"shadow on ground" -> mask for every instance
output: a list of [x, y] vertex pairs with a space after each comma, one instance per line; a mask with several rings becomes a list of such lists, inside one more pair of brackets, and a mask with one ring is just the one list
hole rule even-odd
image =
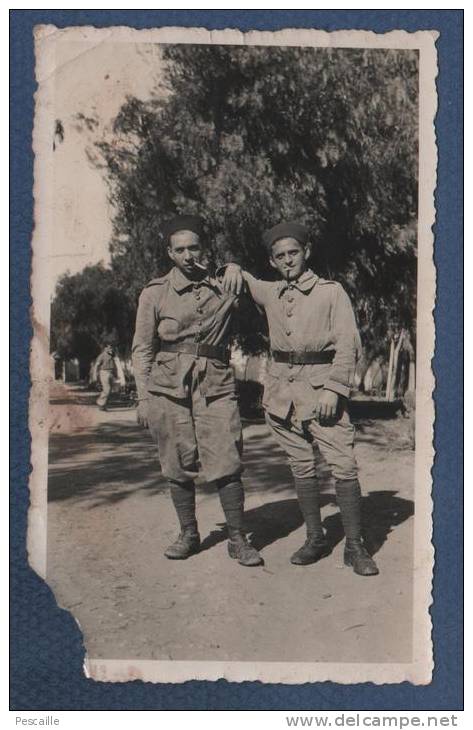
[[91, 499], [100, 502], [118, 502], [133, 494], [138, 489], [150, 489], [160, 493], [164, 488], [164, 481], [160, 473], [158, 453], [149, 435], [135, 423], [101, 423], [97, 428], [78, 430], [73, 433], [52, 433], [49, 442], [49, 462], [48, 501]]
[[[103, 422], [94, 428], [78, 429], [72, 433], [53, 432], [50, 436], [48, 498], [50, 502], [66, 501], [83, 502], [90, 509], [117, 503], [139, 493], [151, 496], [164, 493], [168, 488], [160, 470], [158, 451], [149, 434], [130, 419], [125, 421], [112, 420]], [[248, 495], [256, 492], [268, 501], [246, 512], [246, 528], [256, 548], [260, 550], [286, 537], [302, 526], [303, 522], [296, 498], [287, 498], [287, 494], [293, 493], [293, 480], [283, 454], [266, 428], [244, 421], [245, 452], [244, 459], [244, 474], [245, 490]], [[413, 501], [398, 496], [398, 489], [388, 489], [395, 479], [394, 474], [383, 486], [383, 490], [372, 491], [363, 498], [363, 512], [367, 545], [372, 553], [376, 553], [385, 542], [392, 529], [412, 516], [414, 512]], [[402, 442], [399, 438], [399, 422], [375, 422], [365, 421], [358, 424], [358, 442], [368, 446], [379, 454], [402, 448]], [[329, 544], [332, 549], [344, 538], [339, 512], [325, 517], [324, 524]], [[322, 508], [337, 505], [329, 473], [321, 462], [319, 472]], [[205, 537], [202, 544], [202, 551], [208, 550], [228, 538], [224, 524]], [[215, 492], [215, 486], [202, 483], [197, 485], [199, 493], [210, 494]]]
[[[394, 527], [401, 524], [414, 514], [414, 503], [410, 500], [398, 497], [394, 491], [374, 491], [364, 497], [362, 504], [365, 542], [371, 554], [375, 554], [383, 545]], [[261, 550], [278, 541], [287, 537], [302, 526], [303, 520], [296, 498], [269, 502], [245, 512], [245, 528], [255, 548]], [[339, 512], [325, 518], [323, 524], [331, 551], [343, 540], [344, 534]], [[224, 523], [219, 530], [214, 530], [202, 540], [201, 553], [228, 539]], [[328, 505], [336, 505], [335, 494], [322, 494], [321, 509]]]
[[[151, 496], [165, 491], [166, 485], [160, 470], [158, 451], [148, 432], [132, 422], [107, 422], [93, 429], [79, 429], [72, 434], [52, 433], [50, 437], [49, 456], [48, 501], [52, 502], [66, 500], [91, 500], [91, 508], [107, 502], [111, 503], [121, 501], [139, 491], [144, 491]], [[268, 433], [246, 439], [247, 450], [244, 459], [245, 472], [244, 479], [247, 493], [262, 489], [277, 493], [293, 487], [289, 469], [284, 462], [284, 456]], [[198, 486], [199, 491], [207, 494], [215, 491], [214, 486], [203, 483]], [[324, 486], [329, 483], [328, 475], [324, 480]]]
[[[130, 412], [130, 419], [104, 421], [94, 428], [78, 429], [72, 433], [53, 432], [50, 437], [49, 460], [48, 498], [50, 502], [82, 501], [89, 510], [121, 502], [139, 493], [151, 496], [163, 493], [168, 489], [160, 470], [158, 451], [149, 434], [134, 422]], [[248, 495], [257, 492], [268, 496], [267, 503], [247, 511], [246, 526], [255, 546], [260, 549], [286, 537], [303, 524], [297, 500], [284, 498], [293, 488], [293, 481], [284, 456], [266, 428], [261, 429], [260, 420], [243, 419], [245, 441], [244, 472], [245, 491]], [[393, 417], [399, 410], [399, 404], [362, 402], [352, 402], [352, 416], [356, 426], [358, 444], [368, 446], [377, 454], [409, 449], [407, 419]], [[413, 502], [396, 496], [397, 490], [388, 489], [392, 482], [391, 478], [381, 491], [372, 491], [363, 499], [367, 543], [373, 553], [381, 548], [392, 528], [413, 515]], [[85, 406], [95, 403], [97, 394], [78, 387], [65, 398], [60, 391], [52, 400], [52, 405], [71, 404]], [[344, 538], [339, 513], [326, 516], [324, 524], [330, 545], [333, 549]], [[321, 506], [336, 505], [329, 473], [321, 467], [319, 474], [322, 491]], [[207, 550], [226, 539], [226, 532], [223, 526], [203, 539], [202, 550]], [[198, 484], [199, 493], [209, 494], [215, 491], [213, 485]], [[116, 398], [111, 404], [110, 419], [122, 404]], [[259, 426], [257, 434], [253, 428], [256, 422]], [[273, 501], [279, 494], [283, 499]]]

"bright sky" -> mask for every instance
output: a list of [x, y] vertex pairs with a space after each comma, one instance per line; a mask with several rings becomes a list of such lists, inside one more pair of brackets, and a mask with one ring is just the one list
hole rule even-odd
[[68, 270], [72, 273], [78, 272], [87, 265], [109, 260], [108, 247], [111, 231], [112, 210], [107, 200], [107, 188], [101, 173], [87, 159], [86, 148], [91, 145], [92, 138], [89, 133], [79, 131], [75, 117], [78, 113], [99, 118], [100, 124], [98, 136], [108, 127], [128, 95], [147, 98], [159, 77], [162, 66], [159, 46], [154, 44], [107, 43], [69, 42], [58, 43], [57, 51], [55, 116], [63, 122], [64, 138], [62, 143], [56, 138], [56, 148], [54, 154], [54, 253], [51, 262], [52, 287], [54, 287], [58, 277]]

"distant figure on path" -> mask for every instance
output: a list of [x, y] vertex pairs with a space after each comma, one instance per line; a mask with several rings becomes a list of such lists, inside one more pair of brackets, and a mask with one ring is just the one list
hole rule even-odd
[[110, 396], [114, 378], [117, 372], [114, 349], [112, 345], [107, 343], [98, 358], [95, 364], [95, 368], [96, 376], [100, 383], [102, 390], [97, 400], [97, 404], [102, 411], [106, 411], [108, 400]]

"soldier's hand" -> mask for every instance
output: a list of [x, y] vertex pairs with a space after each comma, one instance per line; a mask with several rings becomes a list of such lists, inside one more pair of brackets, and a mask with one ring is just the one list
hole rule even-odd
[[322, 425], [328, 425], [336, 420], [337, 412], [338, 410], [339, 398], [338, 394], [332, 391], [323, 389], [315, 410], [316, 416], [319, 421]]
[[149, 428], [148, 415], [148, 404], [147, 400], [142, 400], [138, 402], [136, 415], [137, 423], [147, 429]]
[[223, 287], [224, 291], [238, 296], [241, 292], [244, 282], [241, 268], [238, 264], [232, 263], [227, 265], [221, 282]]

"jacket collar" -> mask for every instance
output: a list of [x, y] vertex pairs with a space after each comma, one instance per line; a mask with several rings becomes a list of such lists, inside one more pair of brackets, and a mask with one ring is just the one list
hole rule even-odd
[[209, 275], [206, 276], [198, 282], [195, 282], [187, 278], [183, 272], [175, 266], [171, 271], [171, 283], [176, 292], [179, 293], [192, 289], [196, 284], [199, 286], [207, 286], [216, 290], [218, 290], [217, 282]]
[[280, 297], [290, 286], [296, 288], [303, 293], [309, 293], [320, 278], [310, 269], [306, 269], [297, 280], [290, 283], [290, 284], [285, 280], [279, 281], [278, 294]]

